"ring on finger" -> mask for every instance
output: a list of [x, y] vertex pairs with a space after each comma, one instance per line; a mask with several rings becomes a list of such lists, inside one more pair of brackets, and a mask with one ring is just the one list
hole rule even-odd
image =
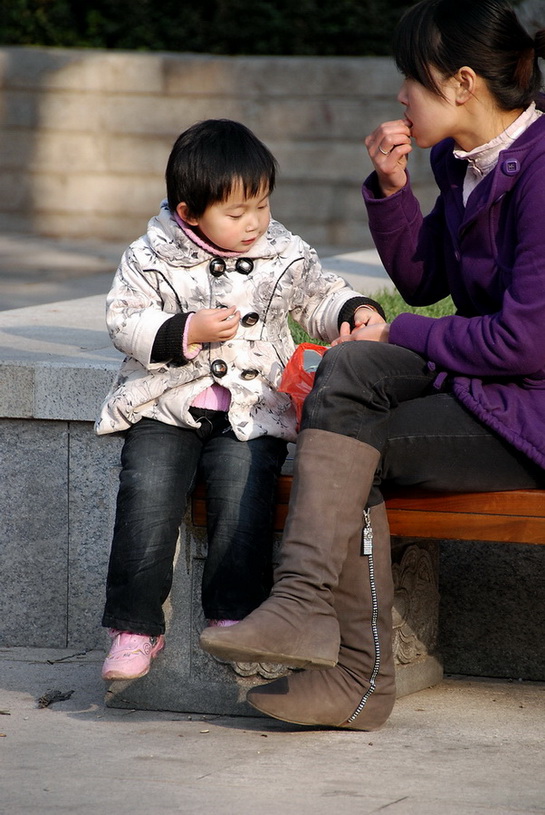
[[382, 149], [382, 148], [379, 144], [378, 149], [382, 154], [387, 156], [392, 152], [393, 148], [387, 151]]

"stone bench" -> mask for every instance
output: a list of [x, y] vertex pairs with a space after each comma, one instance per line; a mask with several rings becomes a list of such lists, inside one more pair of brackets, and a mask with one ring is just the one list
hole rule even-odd
[[[107, 637], [100, 625], [107, 563], [114, 517], [121, 437], [95, 437], [92, 422], [121, 358], [111, 345], [104, 326], [104, 296], [0, 313], [0, 503], [3, 567], [0, 573], [1, 620], [0, 647], [27, 646], [87, 650], [107, 647]], [[484, 521], [475, 508], [461, 514], [454, 534], [447, 535], [438, 515], [418, 520], [421, 510], [391, 506], [394, 572], [396, 579], [396, 647], [400, 694], [431, 684], [441, 677], [441, 666], [435, 655], [437, 637], [446, 672], [544, 680], [545, 664], [541, 625], [545, 574], [545, 547], [522, 543], [515, 547], [501, 540], [527, 540], [526, 524], [536, 528], [541, 510], [534, 507], [534, 521], [529, 521], [530, 509], [494, 523], [489, 544], [480, 532]], [[243, 700], [248, 686], [267, 677], [260, 675], [241, 676], [200, 650], [197, 639], [204, 624], [198, 595], [206, 544], [204, 530], [188, 514], [180, 535], [174, 588], [166, 608], [169, 628], [167, 646], [147, 678], [131, 683], [112, 683], [107, 695], [110, 705], [216, 713], [250, 713]], [[413, 525], [396, 526], [394, 511], [414, 512]], [[493, 499], [498, 507], [506, 505], [502, 495]], [[539, 528], [536, 535], [541, 543], [544, 538]]]

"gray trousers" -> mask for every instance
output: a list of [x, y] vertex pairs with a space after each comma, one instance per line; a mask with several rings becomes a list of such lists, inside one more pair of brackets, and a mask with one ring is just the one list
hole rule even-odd
[[382, 501], [380, 490], [382, 482], [403, 486], [414, 486], [437, 491], [489, 491], [528, 488], [545, 488], [545, 471], [476, 418], [448, 392], [437, 391], [434, 385], [437, 375], [422, 357], [412, 351], [387, 343], [355, 341], [344, 343], [328, 351], [318, 369], [313, 389], [305, 401], [302, 428], [316, 428], [353, 437], [370, 445], [382, 452], [369, 502], [371, 506]]

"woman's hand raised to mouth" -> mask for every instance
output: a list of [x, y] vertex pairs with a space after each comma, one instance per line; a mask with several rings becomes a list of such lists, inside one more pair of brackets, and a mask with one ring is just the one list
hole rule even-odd
[[383, 123], [365, 139], [365, 144], [378, 176], [379, 184], [384, 196], [388, 197], [403, 188], [407, 181], [406, 170], [408, 154], [412, 151], [411, 138], [411, 124], [407, 118]]

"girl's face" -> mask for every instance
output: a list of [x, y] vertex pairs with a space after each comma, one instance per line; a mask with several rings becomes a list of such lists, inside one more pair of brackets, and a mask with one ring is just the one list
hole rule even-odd
[[266, 232], [270, 219], [269, 191], [264, 186], [255, 197], [246, 198], [242, 184], [235, 182], [227, 200], [209, 205], [200, 218], [189, 218], [182, 208], [186, 205], [180, 204], [178, 208], [178, 214], [192, 226], [196, 226], [204, 238], [215, 245], [228, 251], [237, 252], [246, 252]]
[[424, 148], [431, 147], [443, 139], [449, 137], [456, 138], [459, 125], [459, 111], [456, 101], [456, 80], [453, 78], [445, 80], [440, 77], [439, 73], [432, 69], [434, 75], [444, 96], [433, 93], [415, 80], [407, 78], [403, 83], [397, 97], [398, 101], [405, 107], [405, 116], [411, 129], [411, 135], [419, 147]]

